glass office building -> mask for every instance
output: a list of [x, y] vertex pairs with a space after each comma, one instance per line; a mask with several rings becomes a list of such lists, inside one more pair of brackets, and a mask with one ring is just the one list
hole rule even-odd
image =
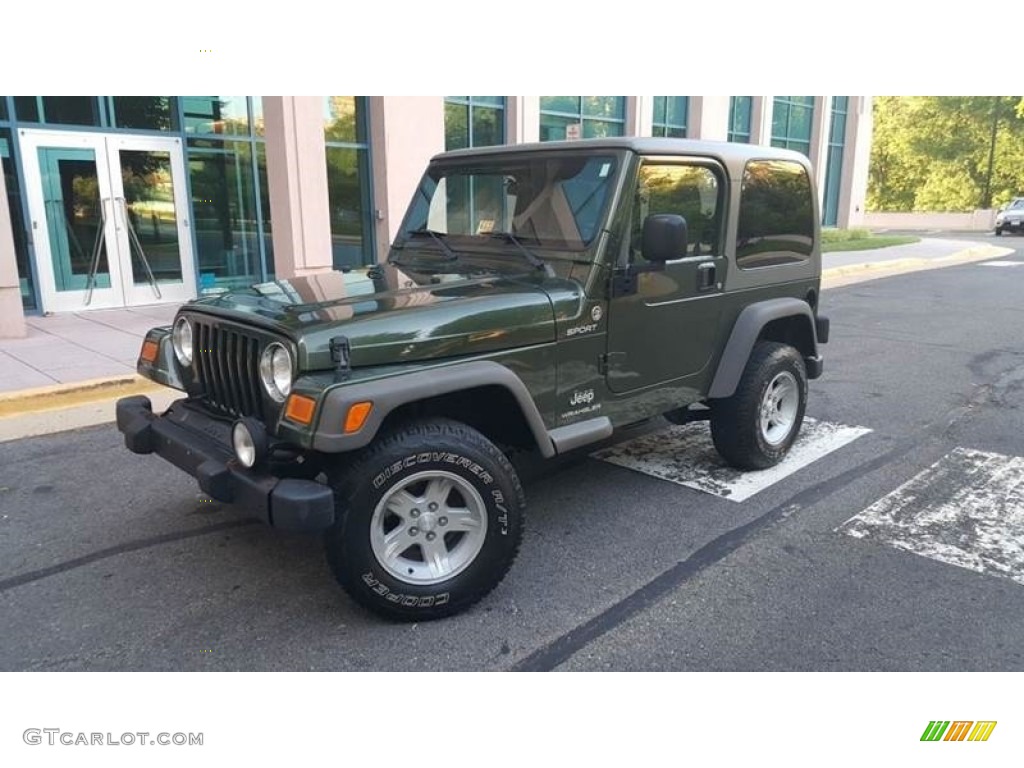
[[[206, 290], [251, 284], [273, 278], [275, 269], [261, 97], [235, 96], [72, 97], [52, 96], [0, 97], [0, 147], [24, 308], [54, 311], [183, 300]], [[334, 263], [339, 267], [359, 266], [375, 260], [372, 227], [368, 226], [370, 188], [364, 99], [350, 96], [324, 96], [324, 131]]]
[[[185, 300], [204, 293], [248, 285], [311, 268], [293, 250], [316, 250], [313, 269], [354, 268], [383, 259], [427, 159], [445, 149], [565, 139], [642, 135], [738, 141], [788, 147], [807, 154], [819, 170], [824, 222], [849, 227], [863, 207], [868, 145], [858, 137], [870, 134], [870, 97], [515, 96], [359, 97], [160, 96], [0, 96], [0, 151], [11, 231], [0, 235], [0, 266], [13, 259], [18, 288], [0, 285], [0, 313], [10, 311], [7, 291], [20, 289], [21, 312], [60, 312]], [[269, 136], [264, 115], [268, 104], [279, 110], [288, 99], [305, 103], [302, 138]], [[302, 191], [272, 194], [267, 156], [274, 158], [279, 180], [293, 173]], [[324, 235], [312, 245], [283, 235], [311, 229]], [[275, 239], [275, 216], [287, 225]], [[318, 153], [297, 160], [313, 143]]]

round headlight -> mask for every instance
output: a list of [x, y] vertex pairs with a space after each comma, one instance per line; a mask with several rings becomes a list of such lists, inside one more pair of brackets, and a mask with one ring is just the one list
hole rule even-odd
[[174, 324], [172, 334], [172, 346], [179, 362], [185, 366], [190, 366], [193, 359], [193, 339], [191, 326], [187, 318], [180, 316]]
[[234, 424], [232, 431], [232, 440], [235, 453], [240, 463], [247, 467], [253, 467], [256, 461], [256, 447], [252, 436], [246, 425], [241, 420]]
[[260, 366], [260, 374], [265, 389], [272, 398], [279, 402], [283, 402], [291, 391], [293, 376], [293, 369], [291, 356], [288, 350], [282, 344], [275, 342], [267, 346], [261, 355]]

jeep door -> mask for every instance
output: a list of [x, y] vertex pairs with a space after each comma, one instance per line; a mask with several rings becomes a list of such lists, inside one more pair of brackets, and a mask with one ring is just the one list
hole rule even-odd
[[714, 162], [685, 158], [643, 158], [638, 171], [626, 248], [621, 260], [643, 269], [650, 266], [642, 257], [641, 236], [644, 219], [651, 214], [678, 214], [687, 221], [688, 241], [685, 251], [664, 263], [664, 270], [638, 271], [635, 292], [613, 297], [609, 305], [607, 381], [610, 390], [619, 394], [667, 382], [685, 386], [703, 374], [713, 356], [719, 322], [720, 297], [725, 280], [724, 231], [726, 179], [724, 170]]

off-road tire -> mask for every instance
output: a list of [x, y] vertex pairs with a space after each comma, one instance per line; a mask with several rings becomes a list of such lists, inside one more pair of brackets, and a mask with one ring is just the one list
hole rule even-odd
[[[807, 398], [807, 378], [805, 364], [799, 352], [791, 346], [775, 342], [759, 342], [755, 346], [733, 395], [711, 402], [711, 433], [716, 450], [730, 464], [740, 469], [749, 470], [764, 469], [775, 465], [785, 457], [798, 435], [803, 420]], [[761, 421], [761, 410], [769, 387], [780, 375], [788, 382], [787, 372], [795, 381], [798, 400], [794, 417], [785, 438], [773, 444], [766, 438]]]
[[[518, 552], [523, 535], [525, 498], [518, 476], [504, 454], [482, 434], [460, 422], [444, 419], [429, 419], [405, 424], [378, 438], [352, 462], [328, 476], [335, 493], [337, 520], [325, 537], [327, 559], [337, 581], [356, 602], [375, 613], [400, 621], [421, 621], [441, 618], [463, 611], [494, 589], [506, 575]], [[381, 524], [380, 514], [412, 523], [389, 513], [383, 499], [394, 496], [411, 480], [410, 495], [417, 493], [416, 477], [443, 477], [467, 484], [464, 507], [478, 507], [478, 515], [486, 517], [485, 533], [477, 535], [478, 553], [457, 573], [437, 583], [415, 583], [397, 578], [395, 564], [405, 562], [412, 568], [416, 563], [391, 558], [389, 567], [375, 554], [371, 528]], [[418, 543], [398, 557], [421, 555], [427, 567], [427, 547]], [[445, 536], [435, 517], [432, 530]], [[473, 488], [479, 496], [476, 503], [469, 499]], [[455, 493], [455, 506], [459, 506], [460, 493]], [[379, 504], [384, 511], [374, 517]], [[456, 537], [456, 548], [463, 541]]]

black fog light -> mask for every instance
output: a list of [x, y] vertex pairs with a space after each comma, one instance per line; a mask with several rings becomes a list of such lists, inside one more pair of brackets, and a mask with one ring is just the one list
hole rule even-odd
[[268, 441], [266, 431], [262, 424], [254, 419], [246, 417], [235, 422], [232, 429], [232, 441], [236, 457], [243, 466], [250, 468], [265, 460], [268, 452]]

